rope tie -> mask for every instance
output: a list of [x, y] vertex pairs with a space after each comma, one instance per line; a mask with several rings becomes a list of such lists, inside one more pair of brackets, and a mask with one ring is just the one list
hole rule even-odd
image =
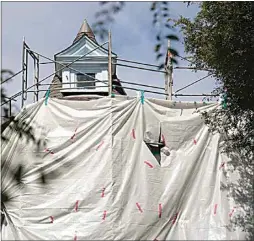
[[46, 107], [47, 106], [50, 93], [50, 89], [48, 89], [46, 93], [45, 102]]
[[141, 98], [140, 96], [141, 104], [144, 104], [144, 90], [139, 91], [141, 92]]

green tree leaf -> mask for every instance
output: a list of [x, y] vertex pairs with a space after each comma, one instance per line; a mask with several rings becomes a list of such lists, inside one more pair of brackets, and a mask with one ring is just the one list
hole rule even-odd
[[179, 38], [175, 35], [174, 35], [170, 34], [172, 35], [167, 35], [166, 38], [172, 40], [179, 41]]
[[168, 48], [168, 51], [174, 56], [178, 56], [178, 52], [175, 50], [171, 48]]
[[152, 2], [152, 4], [150, 10], [153, 11], [155, 10], [157, 2]]
[[161, 44], [157, 44], [155, 47], [155, 52], [158, 52], [160, 50], [161, 46]]

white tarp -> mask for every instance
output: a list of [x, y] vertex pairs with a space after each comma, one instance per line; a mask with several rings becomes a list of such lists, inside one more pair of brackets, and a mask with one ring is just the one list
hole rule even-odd
[[[49, 99], [46, 106], [44, 98], [35, 104], [30, 105], [20, 113], [19, 117], [25, 119], [36, 128], [36, 137], [47, 140], [47, 147], [37, 150], [35, 145], [26, 141], [7, 129], [4, 134], [11, 139], [8, 143], [2, 145], [2, 189], [11, 196], [11, 201], [6, 203], [4, 213], [6, 221], [2, 229], [2, 239], [31, 240], [171, 240], [229, 240], [244, 239], [244, 234], [237, 229], [233, 232], [228, 228], [230, 221], [238, 211], [233, 202], [221, 188], [230, 179], [227, 170], [228, 157], [220, 153], [221, 136], [217, 134], [213, 135], [209, 132], [196, 108], [200, 111], [218, 108], [218, 104], [188, 103], [180, 103], [146, 98], [143, 105], [139, 98], [110, 98], [106, 97], [97, 100], [81, 101]], [[158, 142], [161, 137], [170, 153], [161, 152], [161, 163], [159, 163], [144, 141]], [[22, 186], [16, 187], [11, 179], [10, 168], [15, 169], [21, 162], [25, 169], [22, 179]], [[46, 185], [40, 184], [40, 175], [41, 167], [46, 175]]]

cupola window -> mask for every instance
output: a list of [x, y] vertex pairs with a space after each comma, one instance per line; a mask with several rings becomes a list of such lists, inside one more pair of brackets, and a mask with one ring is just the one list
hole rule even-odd
[[87, 73], [86, 75], [79, 73], [77, 75], [77, 87], [84, 88], [94, 89], [95, 87], [95, 73]]

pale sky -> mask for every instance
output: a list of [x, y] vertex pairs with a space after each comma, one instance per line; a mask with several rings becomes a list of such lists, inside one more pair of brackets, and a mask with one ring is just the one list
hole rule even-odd
[[[2, 68], [6, 68], [11, 69], [14, 73], [21, 70], [22, 48], [22, 40], [24, 35], [30, 48], [48, 57], [53, 58], [54, 54], [66, 48], [71, 45], [84, 19], [86, 18], [91, 27], [95, 20], [95, 14], [102, 6], [97, 2], [1, 2], [2, 20]], [[152, 24], [153, 17], [150, 8], [151, 2], [127, 2], [124, 8], [119, 14], [115, 15], [115, 22], [110, 26], [112, 33], [112, 48], [119, 58], [154, 64], [159, 64], [156, 60], [156, 56], [154, 52], [154, 47], [156, 43], [156, 31]], [[164, 87], [164, 74], [151, 72], [120, 67], [117, 67], [117, 74], [119, 78], [126, 81], [144, 83]], [[189, 70], [174, 70], [174, 82], [173, 91], [178, 89], [206, 75], [205, 71], [194, 73]], [[182, 2], [170, 2], [169, 7], [169, 16], [175, 18], [181, 15], [188, 17], [193, 18], [198, 11], [198, 7], [194, 5], [187, 7], [187, 4]], [[210, 93], [216, 85], [214, 79], [208, 78], [201, 82], [180, 92], [193, 94]], [[14, 94], [21, 90], [21, 75], [17, 75], [11, 83], [5, 85], [8, 91], [9, 96]], [[180, 42], [171, 43], [181, 56], [185, 56], [181, 33], [177, 31], [173, 32], [169, 30], [169, 34], [175, 33], [181, 40]], [[54, 71], [54, 64], [40, 65], [40, 80]], [[201, 101], [202, 97], [179, 97], [174, 100], [188, 101]], [[29, 62], [29, 86], [33, 84], [33, 69], [32, 62]], [[163, 96], [150, 94], [146, 93], [146, 97], [164, 98]], [[179, 66], [187, 66], [188, 62], [179, 59]], [[28, 103], [32, 103], [32, 93], [30, 93]], [[126, 91], [130, 95], [137, 95], [132, 91]], [[43, 83], [51, 83], [52, 77], [47, 80]], [[20, 107], [20, 102], [18, 101], [16, 106]], [[102, 43], [98, 36], [97, 42]], [[48, 61], [41, 58], [42, 62]], [[45, 91], [40, 96], [44, 95]]]

